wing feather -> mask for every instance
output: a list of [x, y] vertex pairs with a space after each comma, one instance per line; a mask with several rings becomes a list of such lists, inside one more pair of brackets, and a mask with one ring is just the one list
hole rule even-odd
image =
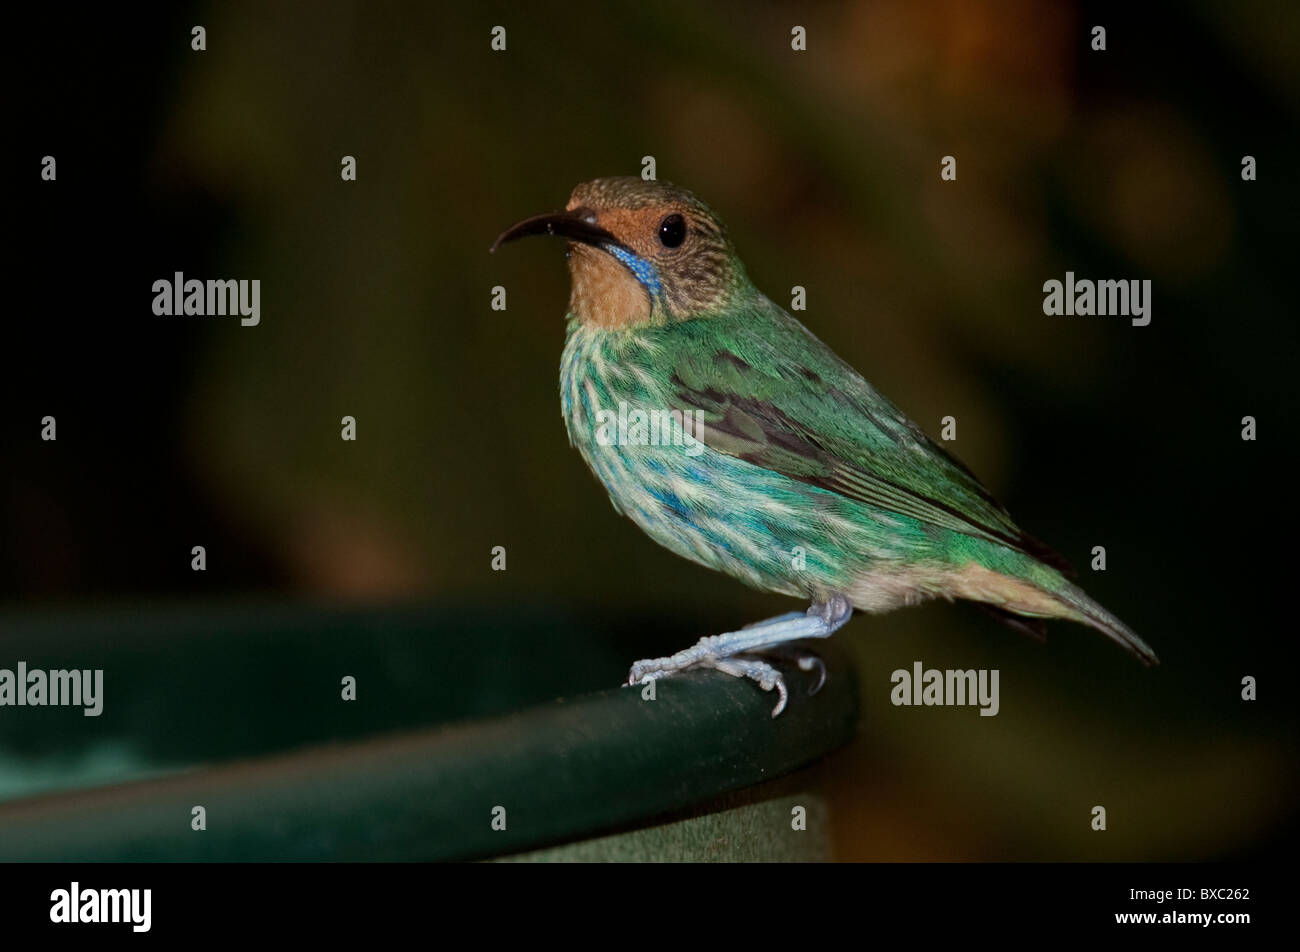
[[676, 408], [696, 410], [704, 424], [699, 438], [713, 449], [863, 503], [936, 526], [1007, 545], [1057, 568], [1069, 569], [1064, 559], [1017, 527], [1007, 512], [966, 467], [930, 438], [793, 318], [764, 298], [763, 307], [740, 314], [707, 320], [736, 322], [725, 334], [710, 334], [711, 352], [702, 357], [698, 339], [681, 338], [669, 386]]

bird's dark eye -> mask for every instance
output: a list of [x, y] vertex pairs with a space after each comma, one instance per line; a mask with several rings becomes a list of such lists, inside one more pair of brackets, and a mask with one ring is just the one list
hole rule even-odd
[[661, 221], [658, 232], [659, 240], [664, 247], [675, 248], [682, 244], [686, 235], [686, 222], [681, 214], [670, 214]]

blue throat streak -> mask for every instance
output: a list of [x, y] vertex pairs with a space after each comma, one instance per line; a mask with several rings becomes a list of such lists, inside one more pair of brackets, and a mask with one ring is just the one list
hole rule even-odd
[[640, 283], [654, 296], [658, 296], [661, 289], [661, 283], [656, 269], [652, 263], [623, 248], [615, 246], [606, 249], [629, 269]]

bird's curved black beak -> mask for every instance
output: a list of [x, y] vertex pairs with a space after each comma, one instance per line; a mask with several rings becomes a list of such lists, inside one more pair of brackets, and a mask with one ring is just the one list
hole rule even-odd
[[543, 234], [556, 236], [602, 248], [622, 247], [622, 243], [611, 233], [596, 224], [596, 214], [589, 209], [580, 208], [570, 211], [542, 214], [522, 220], [501, 233], [489, 249], [492, 254], [502, 245], [526, 236]]

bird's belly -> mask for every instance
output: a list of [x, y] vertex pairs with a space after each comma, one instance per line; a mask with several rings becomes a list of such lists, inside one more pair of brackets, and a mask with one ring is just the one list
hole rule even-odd
[[931, 556], [917, 539], [927, 538], [905, 519], [844, 504], [838, 497], [706, 448], [687, 465], [667, 450], [637, 447], [610, 454], [611, 446], [579, 446], [591, 470], [604, 484], [615, 507], [661, 545], [683, 557], [722, 572], [758, 589], [819, 600], [832, 593], [845, 593], [856, 608], [873, 613], [887, 612], [937, 596], [950, 597], [954, 569], [946, 560]]
[[[801, 500], [781, 498], [790, 495], [762, 478], [763, 471], [698, 445], [692, 448], [675, 446], [601, 445], [594, 440], [577, 443], [590, 469], [604, 485], [616, 509], [637, 524], [650, 537], [676, 554], [733, 576], [759, 589], [808, 596], [818, 589], [817, 572], [807, 573], [809, 533]], [[689, 449], [699, 450], [693, 457], [685, 454]]]

